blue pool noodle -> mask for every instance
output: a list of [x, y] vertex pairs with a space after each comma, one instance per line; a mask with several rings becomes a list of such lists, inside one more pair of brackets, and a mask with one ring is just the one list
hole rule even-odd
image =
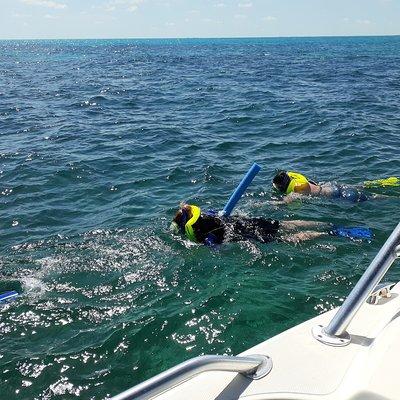
[[8, 292], [1, 293], [0, 296], [0, 303], [4, 301], [10, 300], [15, 298], [19, 295], [18, 292], [14, 291], [6, 291]]
[[254, 178], [261, 169], [261, 167], [256, 163], [254, 163], [232, 194], [225, 206], [221, 214], [227, 217], [229, 216], [239, 200]]

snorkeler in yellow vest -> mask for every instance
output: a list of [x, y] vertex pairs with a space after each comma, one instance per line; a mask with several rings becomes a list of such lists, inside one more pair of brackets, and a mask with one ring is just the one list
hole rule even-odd
[[220, 244], [224, 242], [233, 241], [239, 241], [248, 239], [255, 240], [265, 243], [277, 240], [297, 243], [301, 241], [318, 238], [320, 236], [331, 235], [370, 240], [372, 237], [372, 232], [367, 228], [340, 228], [324, 222], [297, 220], [281, 221], [264, 218], [252, 218], [237, 216], [227, 217], [221, 217], [214, 212], [202, 212], [200, 208], [194, 205], [182, 204], [172, 221], [171, 229], [177, 233], [182, 233], [191, 241], [203, 244], [210, 245]]
[[310, 180], [300, 173], [291, 171], [279, 171], [273, 179], [273, 187], [283, 194], [290, 195], [291, 200], [301, 195], [306, 195], [318, 197], [337, 198], [341, 198], [353, 202], [363, 202], [372, 198], [387, 197], [382, 195], [366, 193], [364, 189], [367, 188], [391, 186], [398, 186], [400, 182], [398, 178], [394, 177], [372, 181], [368, 181], [364, 182], [363, 186], [359, 188], [354, 186], [340, 185], [329, 182], [319, 184]]

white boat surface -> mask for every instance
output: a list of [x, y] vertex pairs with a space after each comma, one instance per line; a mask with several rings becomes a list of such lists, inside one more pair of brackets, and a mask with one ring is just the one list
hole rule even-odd
[[400, 284], [378, 284], [394, 260], [400, 256], [400, 223], [395, 229], [341, 307], [317, 316], [271, 338], [242, 353], [240, 357], [204, 358], [199, 357], [181, 364], [142, 383], [114, 397], [113, 400], [140, 399], [175, 400], [328, 400], [400, 400], [400, 381], [398, 374], [400, 351]]

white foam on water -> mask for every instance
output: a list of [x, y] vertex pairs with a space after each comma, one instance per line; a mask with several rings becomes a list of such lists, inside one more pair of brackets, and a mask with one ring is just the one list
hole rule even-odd
[[48, 286], [40, 279], [36, 277], [30, 276], [26, 276], [28, 277], [22, 277], [21, 279], [21, 283], [23, 290], [24, 293], [30, 297], [37, 298], [43, 297], [45, 293], [49, 290]]

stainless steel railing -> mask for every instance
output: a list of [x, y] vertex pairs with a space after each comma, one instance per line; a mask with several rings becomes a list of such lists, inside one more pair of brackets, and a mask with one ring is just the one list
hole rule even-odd
[[400, 257], [400, 223], [399, 223], [380, 250], [369, 266], [341, 306], [327, 327], [323, 327], [319, 325], [313, 328], [313, 334], [315, 338], [323, 343], [335, 346], [343, 346], [349, 344], [351, 339], [349, 335], [346, 331], [350, 323], [358, 311], [381, 280], [396, 258]]
[[186, 381], [201, 373], [211, 371], [226, 371], [239, 373], [251, 379], [260, 379], [268, 374], [272, 368], [272, 360], [267, 356], [259, 355], [255, 355], [240, 357], [209, 355], [194, 358], [182, 363], [139, 384], [115, 396], [110, 400], [142, 400], [149, 399]]

